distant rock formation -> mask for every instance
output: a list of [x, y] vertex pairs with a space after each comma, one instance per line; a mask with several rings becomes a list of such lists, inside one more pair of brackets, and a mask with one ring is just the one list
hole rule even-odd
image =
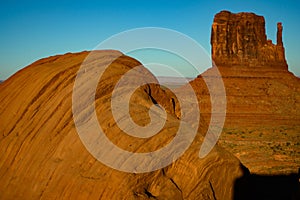
[[212, 57], [213, 60], [217, 66], [249, 66], [253, 67], [272, 66], [274, 69], [287, 70], [287, 64], [285, 59], [284, 48], [282, 40], [282, 34], [283, 28], [280, 22], [277, 25], [277, 45], [273, 44], [272, 41], [267, 39], [265, 28], [265, 21], [263, 16], [259, 16], [253, 13], [246, 13], [244, 12], [235, 14], [228, 11], [222, 11], [215, 15], [212, 27], [211, 35]]
[[[226, 90], [226, 118], [221, 140], [225, 138], [223, 144], [229, 141], [226, 139], [227, 133], [235, 132], [234, 137], [241, 133], [249, 133], [249, 135], [255, 137], [254, 132], [265, 134], [260, 139], [274, 143], [273, 138], [281, 135], [275, 131], [290, 131], [282, 136], [280, 141], [295, 141], [295, 145], [291, 145], [291, 151], [298, 152], [297, 146], [300, 141], [296, 136], [300, 129], [299, 123], [300, 119], [300, 79], [288, 71], [288, 67], [285, 59], [282, 38], [282, 32], [283, 30], [281, 22], [277, 24], [277, 43], [275, 46], [267, 37], [265, 31], [265, 22], [263, 16], [258, 16], [253, 13], [240, 13], [234, 14], [227, 11], [223, 11], [215, 15], [212, 27], [211, 37], [212, 57], [219, 71]], [[300, 162], [299, 156], [295, 156], [291, 153], [289, 156], [285, 155], [289, 150], [281, 152], [282, 160], [276, 158], [276, 155], [270, 147], [260, 149], [255, 146], [252, 149], [250, 141], [254, 138], [241, 138], [239, 149], [235, 151], [229, 146], [228, 150], [234, 153], [246, 166], [252, 173], [269, 174], [296, 173]], [[211, 102], [211, 95], [217, 95], [217, 92], [209, 92], [207, 86], [207, 80], [211, 80], [209, 84], [213, 84], [216, 77], [214, 71], [214, 67], [212, 67], [190, 82], [198, 96], [202, 119], [209, 123], [212, 111]], [[243, 148], [248, 150], [240, 152]], [[232, 142], [236, 145], [235, 141]]]

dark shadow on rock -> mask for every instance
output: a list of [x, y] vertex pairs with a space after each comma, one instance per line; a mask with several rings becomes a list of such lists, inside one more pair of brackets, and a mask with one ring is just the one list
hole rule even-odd
[[300, 200], [300, 191], [299, 174], [279, 175], [259, 175], [247, 173], [244, 176], [236, 180], [234, 187], [234, 200], [293, 200]]

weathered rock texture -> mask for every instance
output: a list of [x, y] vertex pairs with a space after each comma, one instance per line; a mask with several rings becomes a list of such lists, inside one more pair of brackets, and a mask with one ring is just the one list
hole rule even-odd
[[271, 66], [275, 69], [287, 70], [287, 64], [285, 59], [284, 50], [282, 39], [282, 32], [283, 30], [281, 22], [277, 24], [277, 45], [273, 44], [272, 41], [267, 39], [265, 28], [265, 22], [264, 17], [255, 15], [254, 13], [239, 13], [235, 14], [227, 11], [223, 11], [217, 14], [216, 14], [213, 22], [211, 34], [212, 58], [217, 66], [219, 65], [224, 66], [247, 66], [254, 67]]
[[[168, 167], [152, 172], [140, 174], [120, 172], [104, 165], [93, 157], [84, 147], [76, 131], [72, 114], [72, 91], [77, 71], [89, 52], [76, 53], [46, 58], [38, 61], [18, 72], [0, 85], [0, 123], [0, 199], [229, 199], [233, 197], [235, 180], [245, 172], [239, 161], [231, 154], [221, 148], [215, 147], [209, 155], [202, 159], [198, 157], [199, 150], [204, 137], [198, 134], [190, 147], [182, 157]], [[109, 99], [118, 80], [128, 71], [141, 63], [116, 51], [96, 51], [88, 64], [94, 67], [104, 67], [107, 63], [112, 62], [103, 75], [96, 92], [95, 105], [99, 121], [108, 138], [121, 148], [134, 152], [147, 152], [155, 150], [167, 144], [175, 136], [180, 121], [174, 113], [173, 103], [164, 91], [160, 91], [159, 85], [146, 85], [138, 89], [131, 98], [130, 109], [133, 120], [141, 126], [149, 123], [148, 109], [156, 102], [163, 104], [169, 114], [164, 128], [156, 135], [147, 139], [135, 138], [131, 137], [118, 128], [112, 116]], [[138, 77], [152, 76], [150, 72], [143, 68]], [[120, 88], [126, 90], [126, 84]], [[118, 159], [117, 155], [111, 159]], [[187, 126], [185, 131], [190, 131]], [[148, 163], [140, 163], [144, 165]]]

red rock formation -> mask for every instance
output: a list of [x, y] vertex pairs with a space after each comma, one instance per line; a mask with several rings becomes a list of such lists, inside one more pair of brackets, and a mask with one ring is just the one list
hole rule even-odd
[[[226, 119], [220, 143], [228, 150], [232, 152], [254, 173], [270, 174], [279, 173], [296, 173], [300, 162], [300, 156], [299, 147], [300, 141], [298, 135], [300, 128], [299, 124], [300, 118], [300, 79], [296, 77], [289, 71], [284, 54], [284, 49], [282, 39], [282, 23], [277, 23], [277, 44], [275, 45], [268, 39], [265, 33], [265, 22], [263, 16], [258, 16], [253, 13], [240, 13], [234, 14], [227, 11], [222, 11], [215, 16], [212, 28], [211, 40], [212, 50], [212, 57], [220, 73], [225, 87], [227, 103]], [[200, 103], [200, 107], [202, 118], [209, 123], [211, 111], [210, 95], [215, 95], [208, 91], [203, 76], [213, 84], [215, 76], [213, 68], [210, 68], [194, 80], [190, 82], [197, 94]]]
[[213, 60], [217, 66], [237, 66], [244, 67], [248, 66], [255, 67], [272, 66], [272, 69], [287, 70], [287, 65], [284, 54], [284, 49], [282, 41], [282, 27], [281, 23], [278, 23], [277, 28], [278, 28], [277, 35], [277, 45], [274, 45], [271, 40], [268, 40], [265, 31], [265, 22], [264, 18], [253, 13], [239, 13], [235, 14], [227, 11], [223, 11], [215, 15], [214, 21], [212, 27], [211, 37], [212, 55]]

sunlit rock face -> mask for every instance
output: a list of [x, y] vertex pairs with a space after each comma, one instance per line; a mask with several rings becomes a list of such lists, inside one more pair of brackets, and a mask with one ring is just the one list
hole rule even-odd
[[[116, 170], [103, 164], [91, 155], [84, 146], [77, 132], [72, 113], [72, 96], [75, 78], [79, 68], [90, 52], [74, 53], [46, 58], [38, 61], [18, 72], [0, 85], [0, 125], [0, 199], [7, 199], [231, 199], [234, 194], [234, 184], [236, 179], [244, 175], [245, 171], [238, 159], [228, 152], [216, 146], [205, 158], [199, 159], [199, 150], [204, 138], [201, 134], [197, 134], [188, 150], [177, 160], [165, 167], [148, 173], [128, 173]], [[110, 99], [115, 86], [124, 74], [135, 67], [142, 65], [138, 61], [117, 51], [95, 51], [91, 57], [90, 62], [86, 63], [91, 69], [100, 68], [111, 62], [98, 85], [95, 96], [95, 108], [99, 122], [108, 139], [120, 148], [130, 152], [151, 152], [162, 148], [172, 140], [177, 132], [180, 121], [175, 112], [171, 94], [162, 90], [159, 85], [151, 84], [142, 86], [136, 90], [130, 100], [130, 114], [134, 122], [141, 126], [145, 125], [150, 122], [148, 110], [157, 102], [166, 109], [167, 121], [163, 128], [154, 136], [146, 139], [133, 137], [122, 131], [118, 126], [112, 114]], [[130, 81], [147, 78], [156, 79], [146, 68], [141, 67]], [[89, 76], [94, 74], [87, 70], [80, 73], [88, 74], [86, 81], [82, 81], [82, 87], [89, 83]], [[126, 93], [129, 86], [125, 84], [118, 88]], [[188, 135], [190, 129], [187, 123], [184, 129]], [[110, 159], [118, 161], [118, 155], [112, 155]], [[142, 160], [140, 166], [146, 166], [151, 165]], [[84, 118], [88, 121], [90, 117], [87, 113]], [[82, 102], [83, 97], [74, 100]]]
[[211, 35], [212, 57], [216, 65], [225, 66], [232, 66], [236, 65], [241, 66], [262, 67], [265, 66], [278, 70], [287, 70], [287, 65], [284, 54], [284, 49], [282, 39], [282, 34], [283, 28], [280, 22], [277, 25], [277, 44], [273, 44], [272, 41], [267, 39], [265, 28], [265, 21], [263, 16], [259, 16], [253, 13], [244, 13], [244, 12], [235, 14], [227, 11], [223, 11], [215, 15], [212, 27]]

